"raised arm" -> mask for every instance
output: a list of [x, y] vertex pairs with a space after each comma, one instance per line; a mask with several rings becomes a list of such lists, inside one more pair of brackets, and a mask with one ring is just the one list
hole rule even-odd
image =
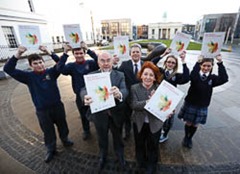
[[159, 56], [152, 59], [151, 61], [156, 65], [159, 61], [160, 60], [165, 56], [171, 52], [171, 48], [167, 48], [163, 54]]
[[17, 80], [21, 82], [26, 84], [28, 81], [27, 75], [28, 73], [24, 71], [17, 69], [16, 68], [17, 62], [20, 58], [23, 53], [27, 50], [25, 47], [21, 46], [19, 46], [17, 50], [17, 53], [10, 58], [6, 64], [4, 66], [3, 70], [12, 77]]
[[223, 64], [222, 57], [221, 55], [217, 55], [216, 57], [218, 68], [218, 76], [216, 76], [216, 80], [215, 78], [213, 86], [218, 86], [223, 84], [227, 82], [228, 80], [228, 76], [225, 66]]
[[180, 58], [182, 63], [183, 69], [183, 73], [178, 75], [177, 84], [183, 84], [187, 83], [190, 79], [190, 73], [188, 68], [186, 64], [185, 57], [186, 59], [186, 51], [184, 51], [180, 54]]
[[60, 60], [59, 56], [58, 56], [53, 52], [52, 52], [49, 50], [48, 50], [46, 46], [40, 45], [39, 48], [39, 50], [50, 56], [51, 56], [51, 57], [56, 63]]
[[71, 46], [66, 44], [67, 45], [62, 46], [64, 47], [64, 52], [59, 61], [57, 65], [57, 71], [58, 71], [63, 74], [65, 75], [69, 75], [71, 71], [71, 69], [67, 66], [65, 64], [67, 60], [67, 58], [70, 56], [66, 53], [72, 49]]

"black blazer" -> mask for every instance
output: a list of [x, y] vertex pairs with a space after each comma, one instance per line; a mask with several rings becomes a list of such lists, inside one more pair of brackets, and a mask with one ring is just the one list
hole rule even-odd
[[[120, 71], [124, 73], [126, 82], [127, 89], [130, 91], [131, 90], [131, 86], [139, 82], [140, 82], [136, 77], [133, 71], [133, 66], [134, 66], [132, 62], [132, 60], [127, 60], [129, 61], [123, 61], [121, 65], [118, 69]], [[141, 61], [141, 66], [143, 63], [143, 61]]]

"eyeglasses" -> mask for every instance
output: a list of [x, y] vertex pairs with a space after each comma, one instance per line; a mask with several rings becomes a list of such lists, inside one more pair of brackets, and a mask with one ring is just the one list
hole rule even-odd
[[104, 60], [105, 59], [100, 59], [99, 62], [103, 64], [108, 63], [110, 63], [112, 59], [111, 58]]
[[168, 61], [166, 63], [171, 64], [175, 64], [177, 63], [172, 61]]

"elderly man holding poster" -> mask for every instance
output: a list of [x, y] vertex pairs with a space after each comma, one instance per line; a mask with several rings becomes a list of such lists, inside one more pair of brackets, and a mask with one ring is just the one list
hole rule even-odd
[[[108, 52], [103, 52], [98, 55], [98, 64], [100, 68], [99, 70], [91, 73], [91, 74], [98, 73], [109, 73], [112, 86], [109, 90], [109, 95], [113, 95], [116, 105], [113, 107], [94, 113], [89, 110], [88, 115], [90, 120], [93, 121], [96, 128], [97, 134], [100, 153], [99, 167], [100, 171], [104, 166], [106, 162], [108, 151], [108, 130], [110, 129], [112, 133], [113, 138], [114, 150], [117, 156], [117, 158], [122, 168], [126, 167], [125, 166], [124, 153], [124, 146], [121, 134], [121, 130], [124, 119], [123, 111], [123, 102], [128, 95], [128, 91], [125, 84], [125, 78], [123, 73], [112, 69], [113, 63], [113, 58]], [[94, 97], [87, 94], [86, 96], [86, 90], [81, 92], [81, 96], [83, 99], [85, 105], [89, 105], [97, 101], [92, 100]]]

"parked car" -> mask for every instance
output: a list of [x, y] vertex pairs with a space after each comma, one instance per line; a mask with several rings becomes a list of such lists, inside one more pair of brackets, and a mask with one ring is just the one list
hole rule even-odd
[[100, 40], [98, 41], [97, 42], [97, 46], [108, 46], [109, 44], [110, 43], [106, 40]]

